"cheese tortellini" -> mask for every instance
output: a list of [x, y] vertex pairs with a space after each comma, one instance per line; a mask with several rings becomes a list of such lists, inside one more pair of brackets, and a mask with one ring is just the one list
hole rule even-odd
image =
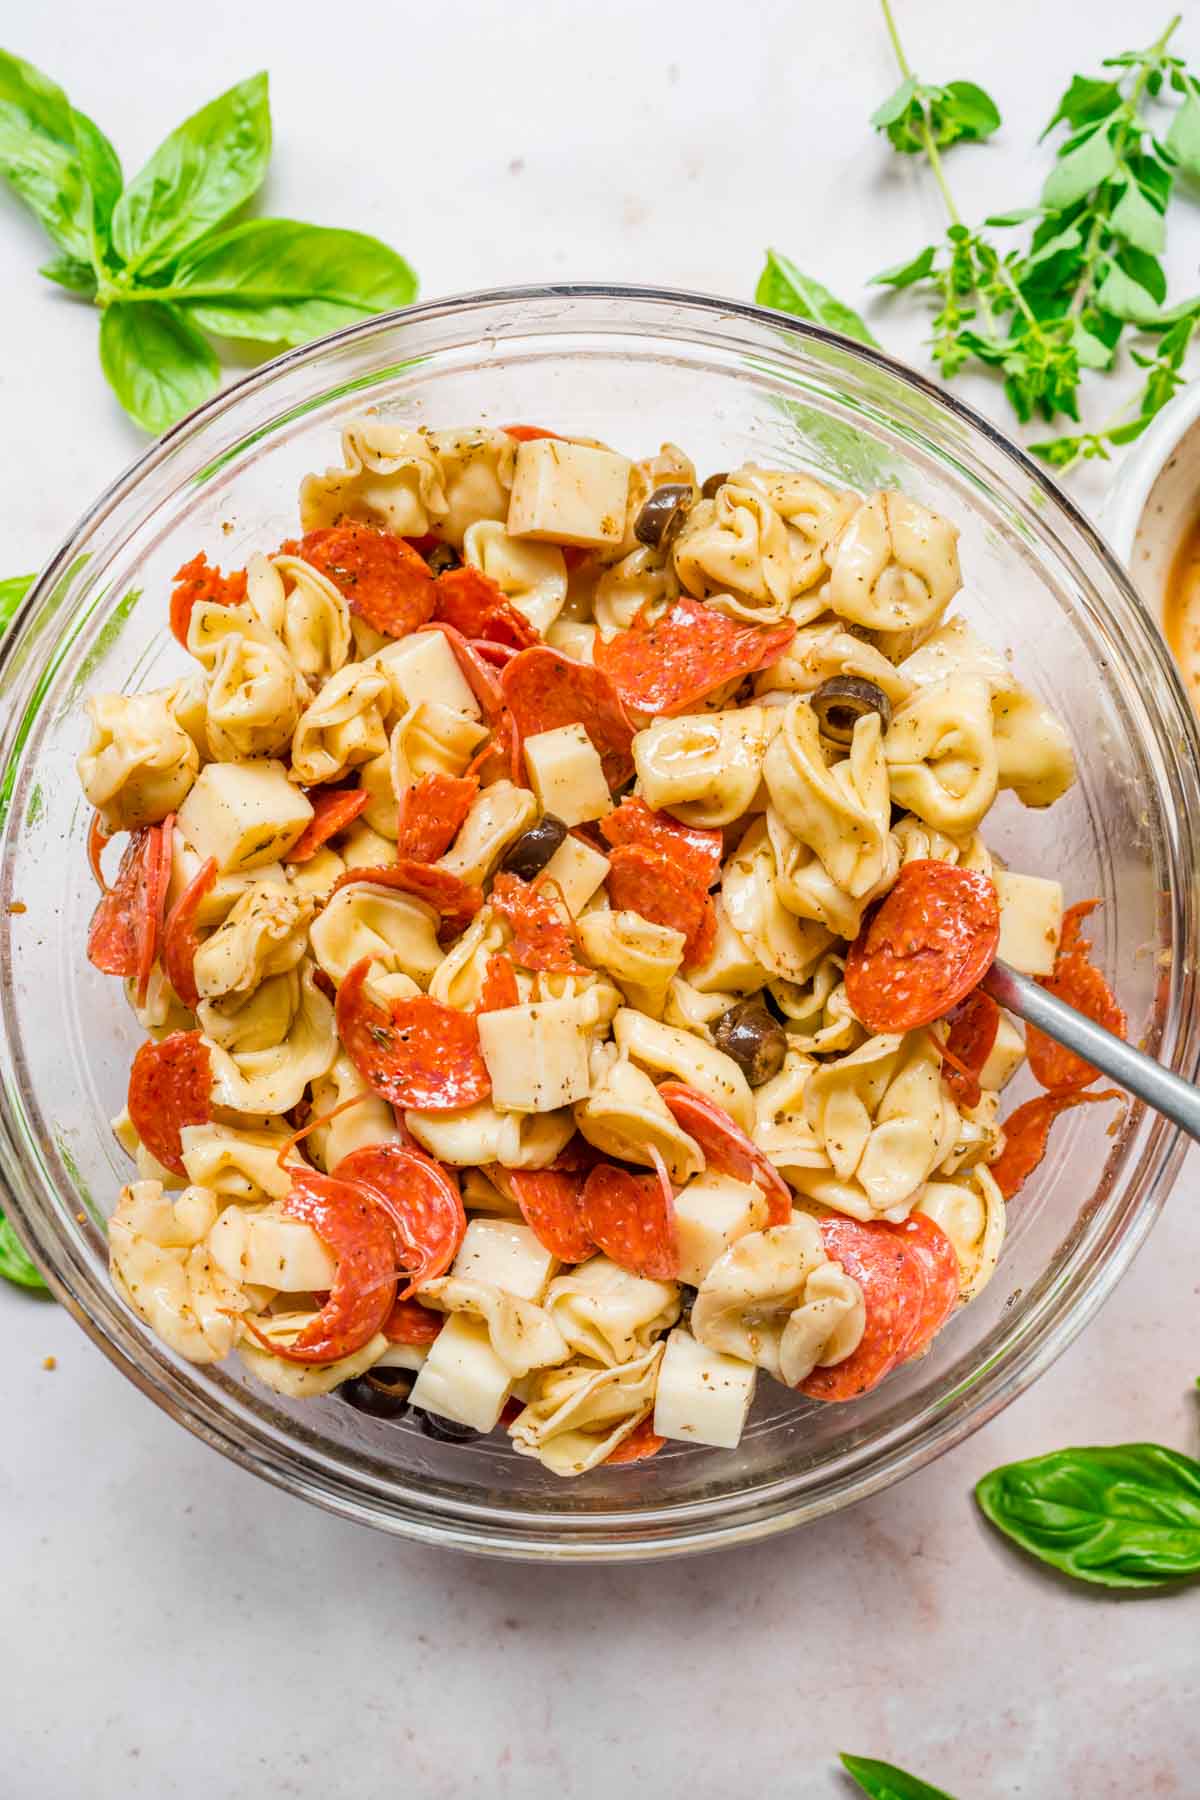
[[818, 1366], [833, 1366], [850, 1356], [862, 1339], [867, 1314], [861, 1286], [826, 1256], [816, 1222], [798, 1212], [791, 1223], [745, 1234], [719, 1258], [701, 1284], [692, 1310], [691, 1329], [697, 1340], [711, 1348], [756, 1364], [789, 1386], [795, 1387]]

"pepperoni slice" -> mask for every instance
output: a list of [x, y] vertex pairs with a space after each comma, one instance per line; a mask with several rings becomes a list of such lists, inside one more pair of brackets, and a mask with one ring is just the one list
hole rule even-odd
[[338, 992], [336, 1011], [338, 1035], [361, 1076], [375, 1092], [395, 1106], [425, 1111], [446, 1111], [467, 1107], [488, 1097], [492, 1085], [481, 1053], [475, 1017], [423, 995], [381, 1006], [368, 996], [364, 986], [371, 958], [364, 958], [347, 974]]
[[865, 1223], [833, 1215], [818, 1220], [824, 1248], [862, 1288], [867, 1313], [863, 1338], [849, 1358], [829, 1368], [817, 1368], [800, 1384], [800, 1391], [814, 1399], [829, 1402], [852, 1401], [874, 1388], [909, 1352], [922, 1331], [926, 1317], [926, 1281], [923, 1258], [916, 1253], [900, 1227], [879, 1220]]
[[392, 1222], [400, 1258], [409, 1282], [397, 1298], [405, 1302], [419, 1284], [443, 1274], [455, 1258], [466, 1230], [466, 1218], [457, 1182], [443, 1166], [416, 1149], [393, 1143], [381, 1143], [357, 1148], [339, 1163], [334, 1173], [339, 1180], [355, 1183], [373, 1196]]
[[520, 1005], [520, 994], [516, 973], [511, 958], [501, 952], [488, 956], [476, 1012], [488, 1012]]
[[646, 1459], [655, 1455], [668, 1441], [653, 1430], [653, 1413], [650, 1413], [631, 1431], [603, 1461], [607, 1464], [622, 1464]]
[[555, 439], [563, 442], [562, 434], [544, 428], [523, 424], [510, 424], [500, 428], [510, 437], [519, 442], [526, 442], [541, 439]]
[[194, 961], [199, 942], [196, 924], [196, 918], [201, 904], [215, 885], [217, 874], [217, 864], [215, 858], [209, 858], [180, 896], [167, 919], [163, 937], [162, 959], [165, 974], [173, 990], [185, 1006], [194, 1010], [200, 999], [194, 976]]
[[399, 639], [428, 622], [435, 609], [435, 580], [423, 558], [403, 539], [383, 529], [360, 522], [349, 522], [307, 533], [299, 543], [292, 541], [281, 546], [282, 552], [297, 555], [326, 576], [346, 599], [350, 610], [378, 632]]
[[445, 1324], [445, 1316], [432, 1311], [413, 1299], [396, 1300], [381, 1328], [389, 1342], [418, 1347], [425, 1347], [433, 1343]]
[[109, 890], [104, 877], [102, 866], [103, 851], [112, 840], [110, 835], [105, 832], [100, 814], [94, 811], [87, 836], [87, 852], [90, 869], [96, 882], [103, 894]]
[[521, 739], [567, 725], [582, 724], [599, 755], [611, 790], [615, 791], [628, 783], [635, 770], [630, 752], [634, 731], [612, 681], [597, 667], [580, 663], [548, 647], [539, 645], [523, 651], [507, 664], [500, 677], [502, 691]]
[[663, 1170], [653, 1174], [636, 1173], [609, 1163], [601, 1163], [590, 1172], [582, 1189], [581, 1204], [583, 1228], [591, 1239], [613, 1262], [635, 1274], [662, 1281], [678, 1279], [679, 1264], [672, 1188]]
[[1001, 1014], [996, 1002], [982, 990], [976, 988], [950, 1014], [950, 1030], [941, 1051], [943, 1059], [942, 1078], [957, 1103], [968, 1110], [977, 1106], [981, 1097], [980, 1074], [995, 1043]]
[[599, 823], [600, 832], [610, 846], [638, 845], [661, 852], [694, 883], [700, 883], [707, 892], [720, 878], [724, 847], [723, 831], [685, 825], [668, 814], [652, 809], [638, 796], [629, 796]]
[[664, 1081], [657, 1091], [681, 1128], [699, 1145], [708, 1168], [733, 1179], [758, 1185], [769, 1203], [768, 1224], [773, 1226], [791, 1222], [792, 1194], [784, 1178], [764, 1154], [737, 1125], [728, 1113], [715, 1102], [680, 1081]]
[[716, 916], [710, 897], [701, 887], [687, 884], [687, 874], [662, 851], [640, 844], [623, 844], [612, 850], [606, 881], [610, 902], [615, 910], [631, 910], [652, 922], [684, 933], [684, 962], [691, 966], [703, 961], [715, 938]]
[[742, 623], [691, 597], [683, 596], [653, 624], [643, 610], [630, 628], [606, 640], [597, 637], [594, 652], [595, 666], [609, 677], [624, 706], [659, 716], [686, 713], [716, 689], [777, 661], [794, 638], [796, 625], [790, 620], [771, 626]]
[[312, 859], [328, 840], [351, 824], [370, 802], [370, 794], [364, 789], [332, 789], [319, 787], [306, 791], [307, 796], [315, 814], [284, 858], [287, 863], [301, 863]]
[[337, 1259], [336, 1275], [326, 1303], [289, 1347], [275, 1343], [249, 1318], [243, 1322], [269, 1352], [289, 1362], [326, 1364], [355, 1353], [379, 1331], [391, 1312], [397, 1284], [396, 1246], [387, 1217], [372, 1195], [358, 1185], [302, 1166], [292, 1169], [292, 1185], [279, 1210], [286, 1216], [309, 1224]]
[[[1082, 936], [1082, 921], [1100, 904], [1095, 899], [1075, 904], [1065, 915], [1058, 954], [1051, 975], [1039, 979], [1040, 986], [1122, 1039], [1127, 1035], [1127, 1019], [1106, 979], [1088, 957], [1092, 942]], [[1100, 1078], [1100, 1071], [1031, 1024], [1026, 1029], [1026, 1045], [1030, 1069], [1038, 1083], [1051, 1092], [1084, 1087]]]
[[538, 881], [527, 883], [507, 871], [502, 871], [495, 877], [489, 902], [510, 927], [513, 935], [509, 950], [514, 961], [526, 970], [582, 974], [587, 972], [573, 957], [574, 946], [569, 918], [553, 883]]
[[244, 570], [231, 572], [228, 576], [222, 574], [220, 568], [209, 564], [204, 553], [200, 552], [177, 571], [169, 609], [169, 622], [172, 633], [180, 644], [186, 649], [191, 615], [195, 605], [204, 602], [231, 607], [239, 605], [246, 598], [247, 576]]
[[162, 921], [170, 872], [173, 814], [157, 826], [143, 827], [133, 833], [123, 855], [114, 886], [104, 891], [93, 914], [88, 933], [87, 956], [92, 965], [104, 973], [137, 980], [136, 997], [140, 1006], [145, 1000], [150, 975], [162, 934]]
[[921, 1321], [904, 1355], [904, 1361], [912, 1360], [924, 1351], [959, 1303], [960, 1277], [957, 1256], [947, 1234], [935, 1220], [920, 1212], [915, 1212], [895, 1228], [903, 1237], [909, 1250], [920, 1262], [925, 1278], [925, 1298]]
[[853, 1012], [871, 1032], [888, 1033], [918, 1028], [944, 1016], [978, 984], [994, 959], [999, 938], [999, 907], [995, 888], [989, 876], [933, 859], [920, 859], [903, 866], [890, 892], [874, 906], [848, 952], [845, 969], [845, 992]]
[[334, 884], [331, 897], [345, 887], [360, 882], [397, 889], [422, 901], [439, 913], [445, 935], [456, 936], [465, 929], [483, 904], [483, 892], [479, 886], [467, 884], [451, 871], [410, 859], [376, 867], [356, 867], [346, 870]]
[[470, 639], [489, 640], [519, 649], [541, 642], [540, 634], [510, 601], [496, 582], [472, 565], [466, 564], [439, 576], [436, 583], [435, 615]]
[[1116, 1089], [1108, 1089], [1098, 1094], [1077, 1089], [1065, 1089], [1039, 1096], [1022, 1104], [1004, 1121], [1005, 1145], [1000, 1157], [988, 1166], [1005, 1200], [1011, 1199], [1018, 1193], [1031, 1173], [1039, 1166], [1046, 1152], [1050, 1130], [1058, 1115], [1078, 1105], [1124, 1098]]
[[454, 777], [440, 771], [422, 776], [401, 798], [399, 809], [399, 833], [397, 846], [401, 859], [424, 863], [434, 862], [445, 853], [457, 835], [478, 793], [478, 780], [471, 776]]
[[596, 1248], [584, 1220], [582, 1199], [587, 1176], [584, 1170], [566, 1171], [548, 1169], [536, 1171], [514, 1171], [507, 1173], [506, 1183], [525, 1221], [545, 1249], [562, 1262], [574, 1264], [584, 1261]]
[[140, 1047], [132, 1064], [127, 1099], [129, 1117], [142, 1143], [158, 1161], [177, 1175], [187, 1175], [182, 1158], [181, 1129], [187, 1126], [208, 1123], [212, 1117], [211, 1098], [212, 1074], [210, 1054], [200, 1031], [175, 1032], [158, 1042], [149, 1041]]
[[471, 639], [471, 646], [478, 656], [490, 664], [502, 668], [518, 653], [518, 646], [487, 639]]

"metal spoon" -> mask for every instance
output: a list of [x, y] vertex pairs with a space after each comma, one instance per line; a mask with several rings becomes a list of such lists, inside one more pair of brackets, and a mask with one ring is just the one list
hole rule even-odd
[[1182, 1128], [1194, 1139], [1200, 1139], [1200, 1090], [1176, 1075], [1004, 963], [996, 961], [981, 985], [997, 1002], [1083, 1058], [1116, 1083]]

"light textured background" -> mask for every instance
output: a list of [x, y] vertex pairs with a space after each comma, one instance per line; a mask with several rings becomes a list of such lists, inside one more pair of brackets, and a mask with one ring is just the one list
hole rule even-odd
[[[255, 1482], [173, 1426], [119, 1377], [59, 1311], [7, 1288], [0, 1295], [0, 1365], [5, 1427], [0, 1469], [0, 1790], [8, 1800], [422, 1796], [776, 1796], [807, 1800], [849, 1794], [832, 1761], [838, 1747], [896, 1760], [963, 1799], [1196, 1795], [1200, 1787], [1196, 1592], [1125, 1601], [1070, 1587], [1019, 1560], [980, 1526], [968, 1496], [973, 1479], [997, 1462], [1073, 1442], [1149, 1437], [1196, 1451], [1197, 1165], [1192, 1161], [1150, 1246], [1096, 1323], [1038, 1386], [966, 1445], [887, 1495], [760, 1548], [659, 1567], [572, 1571], [485, 1564], [415, 1549], [334, 1521]], [[859, 305], [866, 275], [920, 247], [939, 227], [931, 182], [872, 140], [865, 118], [895, 81], [877, 11], [868, 0], [704, 0], [651, 7], [633, 0], [311, 4], [115, 0], [21, 8], [7, 0], [1, 40], [51, 72], [110, 132], [130, 170], [185, 113], [259, 65], [271, 71], [277, 149], [263, 210], [375, 231], [409, 254], [427, 295], [547, 277], [647, 280], [749, 297], [769, 241]], [[45, 249], [35, 227], [0, 194], [0, 406], [7, 465], [0, 498], [4, 574], [35, 566], [141, 443], [108, 397], [96, 363], [96, 316], [34, 276]], [[1043, 0], [899, 0], [911, 57], [931, 78], [978, 77], [997, 95], [1007, 123], [995, 145], [950, 157], [965, 217], [1034, 198], [1046, 163], [1033, 141], [1070, 72], [1158, 31], [1158, 10], [1111, 0], [1070, 7]], [[920, 311], [872, 301], [871, 320], [886, 345], [923, 365]], [[1171, 243], [1175, 293], [1193, 292], [1200, 230], [1183, 210]], [[1187, 4], [1179, 43], [1200, 63], [1200, 6]], [[1100, 501], [1109, 471], [1089, 469], [1074, 486], [1089, 505]], [[967, 391], [1003, 418], [987, 383]], [[1116, 410], [1110, 383], [1095, 417]]]

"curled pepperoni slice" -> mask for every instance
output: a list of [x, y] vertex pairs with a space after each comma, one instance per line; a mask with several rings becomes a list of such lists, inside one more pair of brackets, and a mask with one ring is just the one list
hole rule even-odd
[[162, 934], [162, 921], [170, 875], [173, 815], [157, 826], [143, 827], [133, 833], [123, 855], [114, 886], [104, 891], [91, 919], [86, 953], [91, 964], [102, 972], [136, 980], [136, 995], [139, 1006], [145, 1002], [149, 979]]
[[501, 952], [488, 956], [476, 1012], [488, 1012], [516, 1006], [521, 1003], [516, 973], [511, 958]]
[[562, 435], [551, 430], [525, 424], [510, 424], [500, 428], [509, 436], [519, 442], [525, 442], [548, 438], [562, 441]]
[[536, 1171], [514, 1171], [507, 1174], [506, 1183], [525, 1221], [546, 1250], [562, 1262], [574, 1264], [584, 1261], [597, 1248], [584, 1222], [583, 1194], [587, 1176], [585, 1170], [565, 1171], [548, 1169]]
[[702, 884], [705, 892], [720, 879], [724, 848], [723, 831], [685, 825], [668, 814], [651, 809], [640, 797], [630, 796], [600, 822], [599, 830], [610, 846], [637, 845], [661, 852], [693, 882]]
[[297, 555], [328, 577], [343, 595], [352, 612], [385, 636], [401, 638], [429, 621], [435, 608], [435, 580], [423, 558], [403, 539], [383, 529], [356, 521], [309, 532], [299, 543], [291, 542], [280, 547], [287, 553]]
[[615, 791], [630, 781], [635, 770], [630, 752], [634, 731], [612, 681], [599, 668], [577, 662], [549, 647], [540, 645], [522, 651], [507, 664], [500, 677], [502, 691], [521, 739], [567, 725], [582, 724], [599, 755], [611, 790]]
[[371, 958], [364, 958], [347, 974], [338, 992], [336, 1011], [338, 1035], [361, 1076], [375, 1092], [395, 1106], [423, 1111], [444, 1111], [467, 1107], [488, 1097], [492, 1083], [481, 1053], [475, 1017], [425, 996], [393, 1001], [385, 1007], [372, 1000], [364, 989]]
[[925, 1297], [920, 1323], [904, 1355], [904, 1360], [911, 1360], [923, 1352], [957, 1306], [960, 1290], [960, 1278], [957, 1256], [945, 1231], [930, 1216], [915, 1212], [895, 1228], [902, 1236], [909, 1252], [917, 1257], [925, 1277]]
[[478, 793], [478, 780], [472, 776], [454, 777], [439, 771], [423, 776], [400, 797], [398, 849], [401, 859], [430, 864], [442, 856], [456, 837]]
[[457, 935], [467, 927], [484, 902], [481, 887], [468, 884], [452, 872], [423, 862], [407, 859], [392, 864], [375, 867], [356, 867], [346, 870], [334, 884], [332, 895], [349, 885], [360, 882], [397, 889], [422, 901], [438, 912], [443, 922], [443, 934], [451, 936]]
[[100, 814], [93, 812], [87, 840], [87, 852], [90, 869], [96, 882], [102, 893], [107, 893], [108, 887], [102, 870], [102, 855], [108, 844], [112, 841], [110, 835], [105, 832]]
[[1039, 1166], [1046, 1152], [1050, 1129], [1059, 1114], [1081, 1104], [1124, 1099], [1116, 1089], [1109, 1089], [1097, 1094], [1077, 1089], [1065, 1089], [1039, 1096], [1022, 1104], [1004, 1121], [1005, 1143], [1000, 1157], [988, 1167], [1006, 1201], [1015, 1196], [1033, 1171]]
[[594, 653], [596, 667], [609, 677], [624, 706], [646, 713], [666, 716], [687, 712], [717, 688], [776, 662], [794, 638], [796, 627], [791, 620], [770, 626], [742, 623], [691, 597], [683, 596], [653, 624], [641, 613], [630, 628], [606, 640], [597, 637]]
[[863, 1223], [839, 1216], [828, 1216], [818, 1221], [824, 1248], [862, 1288], [867, 1317], [861, 1342], [849, 1358], [829, 1368], [816, 1368], [800, 1385], [800, 1391], [814, 1399], [830, 1402], [852, 1401], [874, 1388], [910, 1351], [920, 1335], [926, 1319], [926, 1281], [923, 1258], [916, 1253], [899, 1227], [883, 1221]]
[[709, 1169], [739, 1181], [759, 1185], [769, 1204], [768, 1225], [788, 1224], [792, 1211], [792, 1193], [785, 1180], [766, 1156], [737, 1125], [727, 1112], [711, 1099], [678, 1081], [664, 1081], [657, 1091], [681, 1128], [699, 1145]]
[[445, 1272], [457, 1253], [466, 1230], [466, 1218], [457, 1182], [442, 1165], [413, 1148], [393, 1143], [381, 1143], [358, 1148], [340, 1162], [334, 1172], [340, 1181], [352, 1182], [372, 1195], [391, 1221], [408, 1284], [397, 1298], [406, 1302], [416, 1286]]
[[300, 1363], [329, 1363], [352, 1354], [371, 1340], [391, 1313], [397, 1283], [396, 1246], [388, 1219], [371, 1194], [358, 1185], [299, 1166], [291, 1170], [292, 1184], [280, 1207], [282, 1214], [309, 1224], [338, 1260], [334, 1281], [325, 1305], [288, 1347], [273, 1342], [249, 1318], [243, 1322], [264, 1347], [283, 1360]]
[[950, 1014], [950, 1030], [942, 1049], [943, 1063], [942, 1078], [957, 1103], [968, 1110], [977, 1106], [981, 1097], [980, 1074], [995, 1043], [1000, 1015], [996, 1002], [980, 989], [975, 989]]
[[389, 1342], [418, 1347], [425, 1347], [433, 1343], [445, 1324], [445, 1317], [428, 1309], [413, 1299], [396, 1300], [382, 1326], [382, 1330]]
[[491, 905], [509, 925], [513, 935], [509, 950], [514, 961], [526, 970], [582, 974], [587, 972], [573, 957], [574, 947], [569, 916], [553, 883], [538, 881], [527, 883], [505, 870], [495, 877], [490, 897]]
[[191, 615], [195, 605], [202, 602], [232, 607], [241, 603], [246, 598], [247, 576], [244, 570], [223, 575], [220, 568], [209, 564], [202, 551], [177, 571], [169, 609], [169, 622], [172, 633], [180, 644], [186, 649]]
[[185, 1175], [180, 1132], [186, 1126], [208, 1123], [212, 1116], [211, 1098], [212, 1072], [209, 1051], [199, 1031], [173, 1033], [158, 1042], [149, 1041], [140, 1047], [132, 1064], [127, 1099], [129, 1117], [142, 1143], [159, 1162], [176, 1174]]
[[306, 791], [315, 814], [284, 858], [287, 863], [301, 863], [311, 860], [330, 838], [350, 825], [370, 802], [370, 795], [366, 790], [317, 788]]
[[200, 1000], [194, 974], [194, 962], [198, 944], [196, 920], [201, 905], [216, 883], [217, 865], [215, 858], [209, 858], [180, 896], [167, 919], [163, 937], [163, 968], [171, 987], [185, 1006], [194, 1010]]
[[715, 911], [708, 893], [696, 885], [688, 885], [686, 873], [663, 852], [642, 844], [621, 844], [611, 852], [606, 884], [613, 909], [634, 911], [646, 920], [684, 933], [684, 961], [690, 966], [703, 961], [713, 942], [716, 926]]
[[603, 1461], [607, 1464], [622, 1464], [646, 1459], [658, 1453], [668, 1441], [653, 1430], [653, 1413], [642, 1419]]
[[511, 604], [499, 586], [478, 568], [466, 564], [439, 576], [436, 583], [436, 616], [460, 632], [468, 639], [491, 640], [499, 644], [521, 649], [540, 642], [540, 635], [519, 610]]
[[[1082, 922], [1099, 902], [1092, 900], [1073, 905], [1065, 915], [1059, 950], [1052, 973], [1038, 981], [1042, 987], [1122, 1039], [1127, 1035], [1127, 1019], [1106, 979], [1088, 956], [1092, 943], [1082, 936]], [[1100, 1071], [1047, 1036], [1031, 1024], [1026, 1029], [1026, 1045], [1030, 1069], [1038, 1083], [1051, 1092], [1084, 1087], [1099, 1079]]]
[[995, 887], [988, 876], [933, 859], [920, 859], [903, 866], [890, 892], [872, 910], [848, 952], [845, 969], [845, 995], [856, 1017], [873, 1032], [888, 1033], [918, 1028], [944, 1016], [977, 985], [994, 960], [999, 937], [999, 908]]
[[588, 1236], [613, 1262], [635, 1274], [662, 1281], [677, 1279], [679, 1264], [672, 1188], [663, 1168], [653, 1174], [636, 1173], [609, 1163], [600, 1163], [588, 1175], [581, 1194], [582, 1225]]

